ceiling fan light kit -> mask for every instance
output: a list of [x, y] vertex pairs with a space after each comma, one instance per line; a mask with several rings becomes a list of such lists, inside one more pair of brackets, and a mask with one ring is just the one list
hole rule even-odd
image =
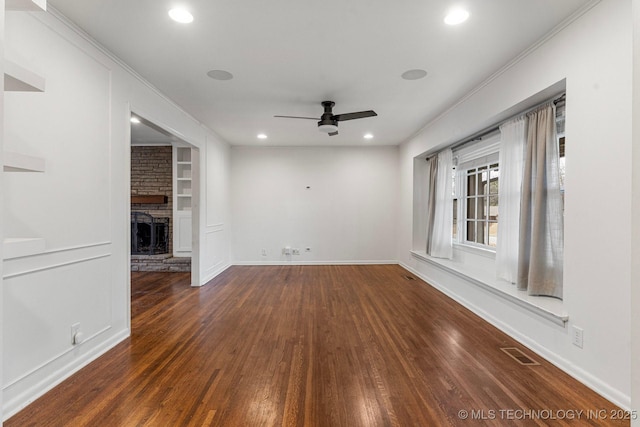
[[[358, 119], [376, 116], [378, 115], [372, 110], [357, 112], [334, 115], [331, 110], [335, 104], [333, 101], [324, 101], [320, 104], [324, 107], [324, 112], [318, 122], [318, 128], [320, 132], [326, 133], [330, 136], [338, 135], [338, 122], [342, 121]], [[277, 115], [273, 117], [284, 118], [309, 119], [314, 120], [318, 119], [310, 117], [288, 116]]]
[[333, 133], [338, 131], [338, 126], [334, 124], [322, 124], [320, 121], [318, 124], [318, 130], [321, 132], [329, 134]]

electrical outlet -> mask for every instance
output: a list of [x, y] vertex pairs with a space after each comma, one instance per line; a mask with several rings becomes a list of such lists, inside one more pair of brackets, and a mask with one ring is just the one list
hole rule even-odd
[[80, 323], [75, 323], [71, 325], [71, 344], [75, 345], [79, 343], [77, 339], [80, 332]]
[[300, 249], [298, 248], [293, 248], [293, 255], [300, 255]]
[[261, 251], [261, 255], [263, 256], [267, 256], [267, 252], [266, 248], [262, 248]]
[[583, 348], [583, 329], [580, 328], [576, 326], [572, 326], [572, 343], [576, 346], [580, 348]]

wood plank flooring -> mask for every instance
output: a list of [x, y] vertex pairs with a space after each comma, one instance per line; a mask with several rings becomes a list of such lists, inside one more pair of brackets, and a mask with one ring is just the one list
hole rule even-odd
[[[5, 426], [350, 426], [539, 425], [629, 425], [629, 421], [610, 420], [618, 408], [445, 296], [396, 265], [377, 266], [234, 266], [202, 288], [190, 288], [188, 273], [133, 273], [132, 278], [132, 336], [6, 422]], [[541, 364], [523, 367], [499, 348], [518, 347]]]

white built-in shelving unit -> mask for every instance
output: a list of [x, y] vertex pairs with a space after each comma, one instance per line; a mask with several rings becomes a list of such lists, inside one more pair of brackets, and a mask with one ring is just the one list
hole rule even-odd
[[187, 257], [191, 256], [192, 242], [192, 151], [191, 147], [175, 146], [173, 148], [173, 245], [173, 252], [174, 257]]
[[[45, 92], [45, 79], [25, 66], [3, 57], [4, 79], [4, 92]], [[45, 242], [43, 238], [35, 237], [6, 237], [7, 229], [3, 241], [3, 259], [9, 259], [37, 254], [45, 251]], [[45, 159], [16, 152], [3, 151], [3, 172], [45, 172]], [[25, 11], [29, 12], [46, 11], [46, 0], [5, 0], [5, 11]]]

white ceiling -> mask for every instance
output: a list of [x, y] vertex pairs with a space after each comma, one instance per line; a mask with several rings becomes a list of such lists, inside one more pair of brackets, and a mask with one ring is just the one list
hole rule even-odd
[[140, 123], [131, 123], [131, 145], [172, 145], [179, 142], [180, 140], [163, 129], [141, 117], [137, 117]]
[[[181, 4], [191, 11], [195, 19], [191, 24], [179, 24], [168, 18], [167, 11], [176, 4], [173, 0], [49, 0], [49, 4], [74, 22], [191, 114], [233, 145], [392, 145], [401, 143], [526, 49], [594, 0], [405, 0], [393, 2], [388, 0], [242, 0], [183, 0]], [[335, 100], [334, 114], [374, 109], [379, 117], [341, 122], [338, 136], [330, 137], [317, 131], [315, 121], [273, 118], [277, 115], [320, 117], [322, 100]], [[443, 24], [443, 18], [450, 7], [464, 5], [472, 15], [466, 23], [454, 27]], [[410, 81], [401, 79], [401, 73], [411, 69], [425, 69], [429, 74], [425, 79]], [[227, 81], [212, 80], [206, 73], [214, 69], [229, 70], [235, 77]], [[269, 136], [264, 142], [255, 137], [261, 132]], [[367, 142], [362, 137], [368, 131], [375, 135]]]

